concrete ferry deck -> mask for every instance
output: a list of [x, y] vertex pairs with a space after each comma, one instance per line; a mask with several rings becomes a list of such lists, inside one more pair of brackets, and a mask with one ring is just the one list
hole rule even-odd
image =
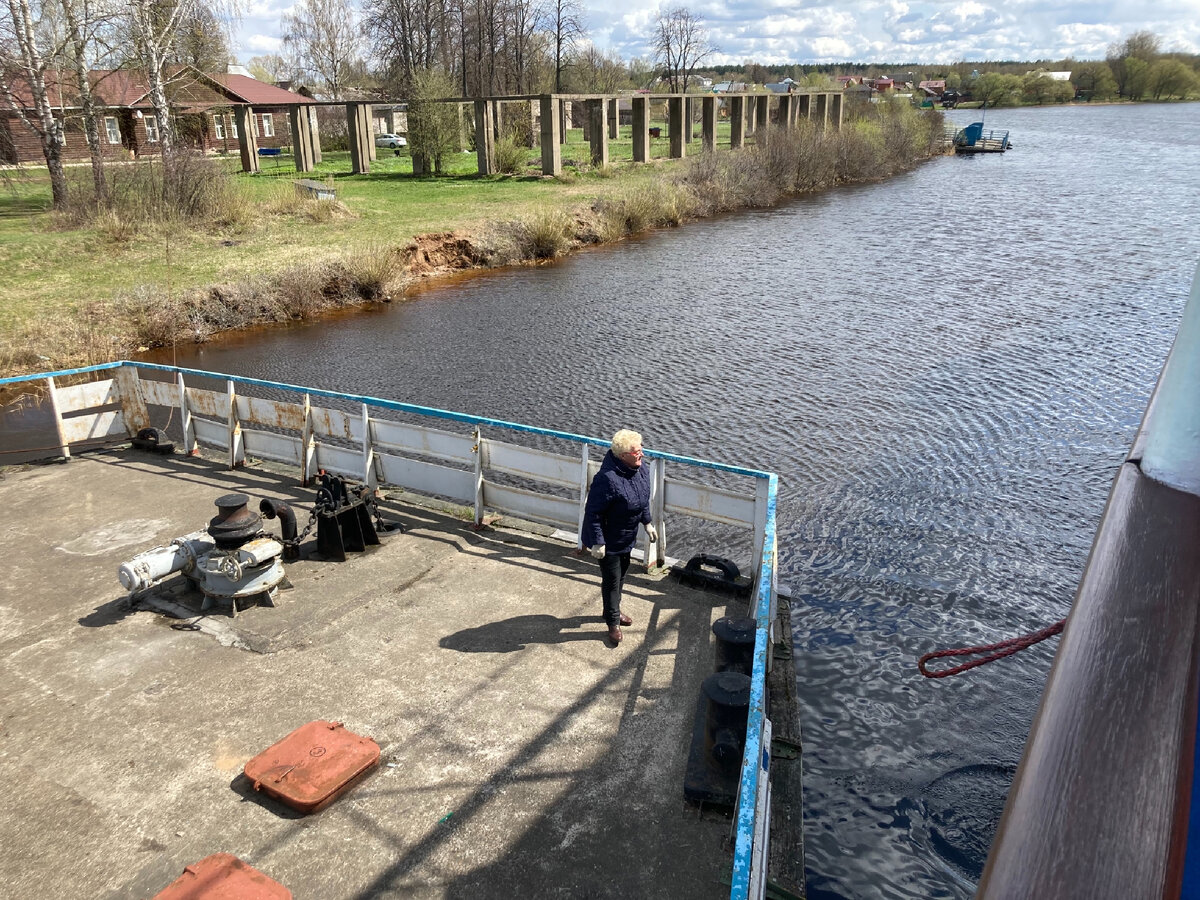
[[[163, 456], [125, 449], [78, 455], [69, 462], [0, 469], [0, 555], [8, 569], [0, 614], [3, 669], [0, 824], [0, 896], [149, 898], [209, 853], [231, 852], [289, 888], [296, 898], [437, 897], [725, 897], [732, 855], [731, 816], [684, 801], [683, 780], [699, 683], [714, 670], [711, 624], [723, 614], [746, 615], [746, 602], [681, 585], [672, 575], [633, 564], [623, 609], [635, 619], [619, 647], [608, 644], [600, 614], [598, 567], [561, 541], [499, 523], [477, 530], [448, 510], [385, 496], [380, 511], [409, 529], [342, 563], [303, 560], [286, 565], [294, 589], [280, 594], [277, 606], [195, 615], [168, 589], [134, 608], [116, 580], [119, 563], [208, 524], [217, 496], [233, 491], [292, 502], [302, 528], [314, 495], [294, 478], [259, 466], [235, 469], [203, 457]], [[305, 817], [254, 791], [241, 774], [245, 762], [305, 722], [336, 720], [382, 747], [381, 766], [326, 810]]]

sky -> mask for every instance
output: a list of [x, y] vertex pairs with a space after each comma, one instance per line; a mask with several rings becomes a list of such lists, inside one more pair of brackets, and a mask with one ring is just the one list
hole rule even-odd
[[[1146, 29], [1162, 38], [1162, 49], [1200, 53], [1200, 0], [870, 0], [742, 0], [683, 2], [668, 0], [661, 7], [685, 5], [701, 17], [716, 51], [709, 60], [713, 64], [739, 64], [751, 60], [763, 64], [798, 64], [856, 62], [942, 64], [963, 61], [1061, 59], [1102, 59], [1109, 44]], [[601, 50], [613, 50], [624, 59], [653, 56], [649, 38], [659, 4], [636, 0], [583, 0], [590, 40]], [[290, 0], [251, 0], [235, 34], [234, 51], [243, 64], [254, 56], [278, 51], [280, 15], [293, 9]]]

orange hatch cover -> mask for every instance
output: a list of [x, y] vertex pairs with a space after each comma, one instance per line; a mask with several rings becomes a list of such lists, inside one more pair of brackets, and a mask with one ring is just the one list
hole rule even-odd
[[261, 872], [229, 853], [216, 853], [186, 867], [181, 876], [156, 895], [152, 900], [242, 900], [291, 900], [292, 894], [288, 889]]
[[244, 773], [256, 790], [261, 790], [300, 812], [311, 813], [326, 806], [351, 787], [357, 779], [378, 763], [381, 749], [373, 740], [347, 731], [341, 723], [320, 720], [305, 724], [245, 764]]

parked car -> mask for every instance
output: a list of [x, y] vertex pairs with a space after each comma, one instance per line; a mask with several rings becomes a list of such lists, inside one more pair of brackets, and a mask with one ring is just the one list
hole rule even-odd
[[396, 149], [407, 145], [407, 141], [405, 137], [398, 135], [387, 133], [382, 133], [375, 136], [375, 146], [378, 148]]

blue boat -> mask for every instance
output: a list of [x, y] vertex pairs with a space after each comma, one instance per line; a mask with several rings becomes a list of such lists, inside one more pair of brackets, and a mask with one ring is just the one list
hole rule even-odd
[[988, 130], [985, 134], [983, 120], [971, 124], [958, 131], [954, 139], [955, 152], [961, 154], [988, 153], [1001, 153], [1011, 148], [1009, 140], [1009, 131]]

